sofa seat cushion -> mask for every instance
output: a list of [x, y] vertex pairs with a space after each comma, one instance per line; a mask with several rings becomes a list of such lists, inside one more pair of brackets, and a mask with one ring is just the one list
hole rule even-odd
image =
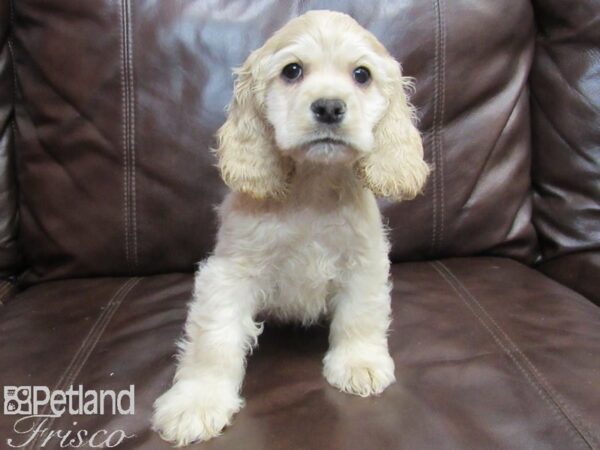
[[[498, 258], [461, 258], [441, 261], [397, 264], [393, 266], [393, 323], [389, 341], [398, 380], [381, 397], [366, 399], [341, 394], [327, 384], [321, 374], [321, 359], [327, 347], [327, 327], [266, 326], [258, 347], [250, 358], [243, 393], [248, 403], [221, 437], [201, 447], [207, 449], [280, 449], [284, 448], [361, 449], [409, 448], [414, 449], [516, 448], [537, 449], [592, 449], [600, 446], [600, 309], [573, 291], [514, 261]], [[124, 439], [119, 449], [170, 449], [148, 426], [154, 399], [169, 386], [175, 369], [175, 342], [182, 330], [193, 277], [188, 274], [173, 274], [141, 278], [85, 279], [49, 282], [34, 286], [17, 295], [0, 310], [0, 385], [43, 385], [55, 390], [81, 384], [86, 389], [124, 389], [135, 385], [135, 415], [62, 416], [44, 423], [49, 430], [122, 431], [135, 437]], [[17, 415], [0, 415], [1, 447], [11, 437], [16, 445], [28, 439], [27, 434], [16, 434], [13, 428]], [[44, 448], [59, 448], [59, 440], [53, 437]], [[38, 448], [44, 441], [39, 438], [31, 448]]]

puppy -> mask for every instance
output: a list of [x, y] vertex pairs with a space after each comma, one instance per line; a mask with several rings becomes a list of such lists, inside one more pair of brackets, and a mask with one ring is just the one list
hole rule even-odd
[[405, 92], [407, 84], [398, 64], [372, 34], [347, 15], [328, 11], [312, 11], [290, 21], [249, 57], [235, 72], [234, 94], [225, 124], [218, 130], [216, 152], [222, 177], [231, 190], [219, 208], [220, 225], [215, 252], [199, 266], [173, 386], [155, 402], [153, 426], [163, 438], [180, 446], [217, 436], [244, 404], [240, 392], [245, 370], [245, 358], [255, 345], [263, 327], [257, 318], [299, 321], [308, 325], [325, 316], [331, 319], [329, 347], [323, 361], [323, 373], [328, 383], [344, 392], [363, 396], [378, 395], [395, 380], [394, 363], [388, 352], [387, 333], [390, 322], [389, 244], [374, 195], [400, 200], [411, 199], [421, 191], [428, 174], [420, 136], [412, 121], [413, 113]]

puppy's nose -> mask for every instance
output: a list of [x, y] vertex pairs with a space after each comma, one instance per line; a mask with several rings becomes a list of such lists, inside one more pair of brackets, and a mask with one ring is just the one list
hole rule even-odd
[[322, 98], [315, 101], [311, 104], [311, 111], [313, 112], [315, 119], [319, 122], [327, 124], [335, 124], [341, 122], [346, 112], [346, 105], [342, 100], [336, 99], [328, 99]]

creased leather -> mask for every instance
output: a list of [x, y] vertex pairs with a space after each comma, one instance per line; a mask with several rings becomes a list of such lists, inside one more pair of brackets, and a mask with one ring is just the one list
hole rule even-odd
[[0, 5], [0, 277], [14, 274], [19, 268], [19, 256], [17, 248], [17, 191], [14, 170], [13, 135], [14, 71], [9, 40], [10, 36], [10, 5], [8, 0], [1, 0]]
[[11, 300], [15, 292], [15, 288], [14, 284], [6, 280], [0, 280], [0, 307], [6, 303]]
[[576, 7], [559, 0], [536, 0], [535, 3], [538, 27], [535, 62], [531, 74], [532, 98], [533, 153], [534, 223], [539, 234], [542, 254], [540, 269], [554, 278], [566, 284], [600, 304], [600, 79], [598, 75], [600, 68], [600, 37], [599, 2], [591, 0], [578, 1]]
[[249, 1], [204, 2], [199, 0], [171, 1], [136, 0], [83, 2], [79, 0], [32, 0], [15, 2], [15, 49], [21, 96], [17, 110], [21, 224], [20, 235], [29, 268], [23, 279], [24, 284], [72, 276], [149, 274], [173, 271], [188, 271], [213, 248], [216, 231], [215, 207], [226, 191], [216, 171], [211, 151], [214, 132], [223, 122], [232, 87], [231, 68], [242, 63], [248, 54], [289, 19], [309, 9], [328, 8], [347, 12], [375, 33], [404, 67], [404, 74], [416, 79], [415, 102], [426, 147], [426, 159], [435, 169], [422, 197], [399, 205], [380, 202], [390, 228], [393, 261], [486, 253], [508, 256], [527, 262], [534, 260], [536, 239], [531, 222], [530, 173], [530, 129], [527, 78], [533, 54], [533, 16], [529, 1], [451, 1], [301, 2]]

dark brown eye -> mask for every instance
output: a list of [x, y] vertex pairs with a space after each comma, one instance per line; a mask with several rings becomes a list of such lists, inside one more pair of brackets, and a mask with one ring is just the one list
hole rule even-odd
[[353, 77], [356, 82], [360, 84], [365, 84], [371, 79], [371, 75], [369, 70], [365, 67], [361, 66], [354, 69], [353, 73]]
[[300, 78], [303, 72], [302, 68], [303, 67], [296, 63], [290, 63], [283, 68], [281, 74], [283, 78], [289, 81], [294, 81]]

